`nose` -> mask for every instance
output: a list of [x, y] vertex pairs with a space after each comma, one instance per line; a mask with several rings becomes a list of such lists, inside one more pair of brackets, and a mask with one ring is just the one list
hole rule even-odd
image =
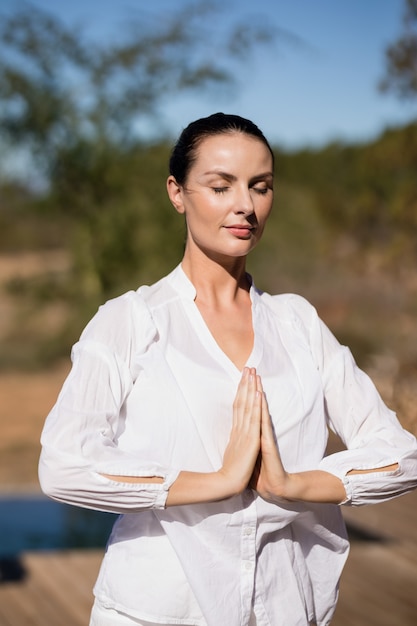
[[245, 187], [238, 190], [238, 193], [236, 198], [235, 207], [235, 214], [241, 214], [248, 215], [253, 213], [254, 209], [253, 200], [249, 188]]

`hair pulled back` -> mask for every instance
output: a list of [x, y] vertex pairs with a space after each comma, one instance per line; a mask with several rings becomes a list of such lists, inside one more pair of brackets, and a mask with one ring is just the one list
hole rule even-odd
[[268, 149], [274, 163], [274, 155], [270, 145], [263, 133], [253, 122], [237, 115], [226, 114], [219, 112], [192, 122], [182, 131], [172, 151], [169, 163], [169, 172], [176, 180], [179, 185], [184, 185], [186, 181], [188, 174], [197, 156], [197, 149], [200, 143], [207, 137], [235, 132], [240, 132], [259, 139]]

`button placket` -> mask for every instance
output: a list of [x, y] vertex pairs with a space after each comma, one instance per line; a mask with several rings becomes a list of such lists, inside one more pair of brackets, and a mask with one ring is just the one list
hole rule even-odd
[[253, 495], [250, 493], [244, 495], [244, 502], [246, 505], [243, 511], [243, 515], [241, 531], [241, 600], [242, 624], [247, 624], [250, 618], [252, 607], [252, 601], [255, 577], [256, 553], [256, 532], [257, 516], [255, 503], [253, 499]]

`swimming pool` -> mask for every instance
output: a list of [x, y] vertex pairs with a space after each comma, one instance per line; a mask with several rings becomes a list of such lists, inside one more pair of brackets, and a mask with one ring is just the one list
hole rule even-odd
[[88, 510], [53, 501], [41, 494], [15, 495], [8, 494], [0, 496], [0, 557], [11, 556], [30, 550], [64, 549], [75, 548], [97, 548], [104, 547], [114, 522], [117, 516], [113, 514]]

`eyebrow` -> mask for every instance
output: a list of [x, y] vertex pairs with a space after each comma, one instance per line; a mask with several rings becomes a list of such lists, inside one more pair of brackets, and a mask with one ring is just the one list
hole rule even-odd
[[220, 170], [209, 170], [202, 175], [206, 176], [215, 175], [227, 180], [232, 181], [236, 181], [237, 179], [238, 178], [234, 175]]
[[[219, 170], [210, 170], [202, 174], [205, 176], [216, 175], [228, 181], [233, 182], [237, 180], [236, 176], [230, 173]], [[261, 173], [253, 177], [250, 181], [252, 183], [264, 180], [268, 178], [273, 178], [273, 171], [266, 171], [268, 172]]]

